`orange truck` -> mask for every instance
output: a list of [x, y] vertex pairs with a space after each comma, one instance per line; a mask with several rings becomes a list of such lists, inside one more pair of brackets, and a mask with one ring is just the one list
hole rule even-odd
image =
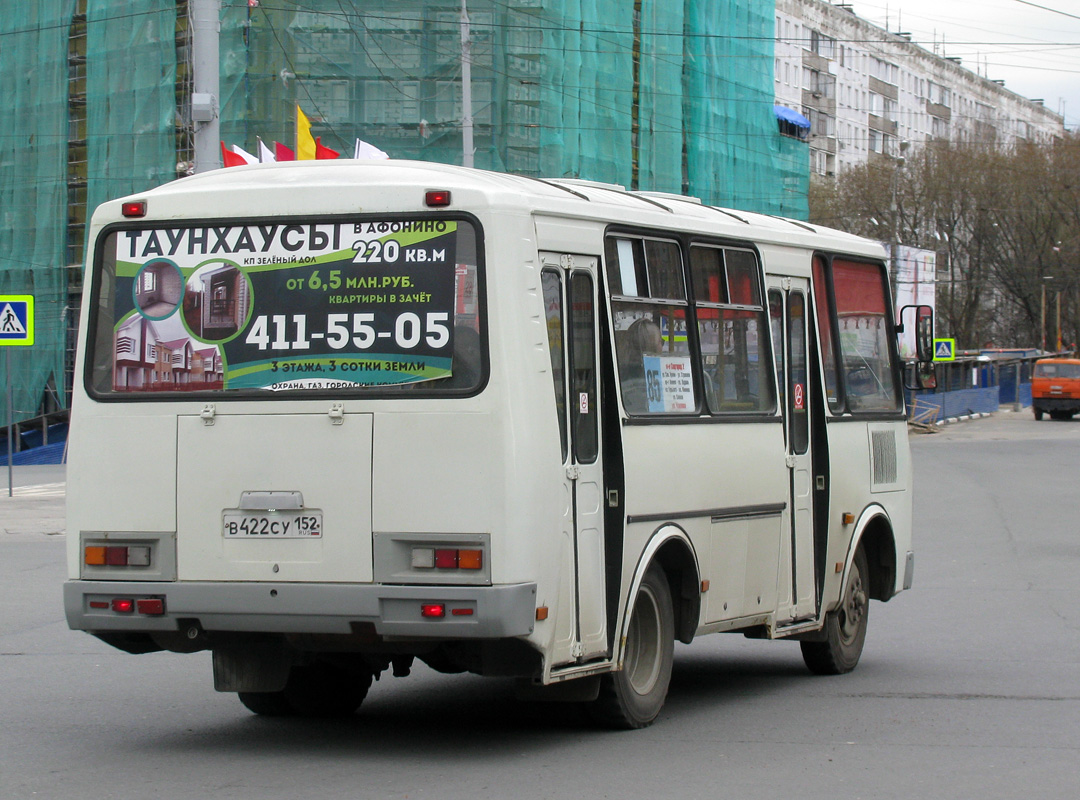
[[1055, 420], [1071, 419], [1073, 415], [1080, 412], [1080, 359], [1068, 358], [1047, 358], [1036, 361], [1034, 369], [1032, 385], [1032, 408], [1036, 420], [1041, 420], [1046, 412]]

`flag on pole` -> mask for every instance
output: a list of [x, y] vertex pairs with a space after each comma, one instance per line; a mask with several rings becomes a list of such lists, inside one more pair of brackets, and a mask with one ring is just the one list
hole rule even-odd
[[258, 140], [259, 150], [259, 161], [262, 163], [271, 163], [277, 160], [274, 152], [259, 138]]
[[248, 163], [240, 154], [234, 152], [226, 147], [224, 141], [221, 141], [221, 148], [224, 167], [242, 166]]
[[380, 149], [370, 144], [359, 139], [356, 139], [353, 159], [390, 159], [389, 155]]
[[297, 160], [294, 151], [290, 148], [278, 142], [275, 142], [275, 160], [278, 162]]
[[296, 160], [314, 160], [316, 157], [316, 147], [310, 131], [311, 123], [297, 104], [296, 109]]
[[249, 153], [237, 145], [232, 145], [231, 150], [242, 158], [246, 164], [255, 164], [260, 162], [253, 154]]
[[337, 159], [341, 153], [321, 144], [321, 137], [316, 137], [315, 142], [315, 154], [316, 159]]

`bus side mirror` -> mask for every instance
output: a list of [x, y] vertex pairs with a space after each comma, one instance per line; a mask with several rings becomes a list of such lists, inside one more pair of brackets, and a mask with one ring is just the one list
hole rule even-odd
[[913, 391], [920, 390], [933, 390], [937, 388], [936, 364], [930, 361], [925, 362], [908, 362], [903, 373], [905, 389]]
[[910, 317], [914, 326], [915, 363], [913, 365], [913, 385], [906, 386], [907, 389], [935, 389], [937, 385], [934, 357], [934, 343], [933, 308], [927, 305], [911, 305], [900, 308], [900, 321], [896, 328], [898, 333], [904, 332], [906, 326], [905, 317]]
[[928, 362], [920, 362], [916, 363], [915, 368], [916, 386], [913, 388], [922, 389], [937, 389], [937, 383], [935, 365], [932, 361]]
[[906, 326], [905, 317], [913, 317], [914, 328], [915, 360], [920, 363], [933, 362], [934, 358], [933, 341], [934, 334], [933, 315], [933, 308], [927, 305], [910, 305], [900, 308], [900, 322], [897, 326], [897, 333], [905, 332]]

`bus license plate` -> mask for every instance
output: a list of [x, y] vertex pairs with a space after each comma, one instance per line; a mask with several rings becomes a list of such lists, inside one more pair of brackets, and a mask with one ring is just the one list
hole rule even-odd
[[277, 511], [242, 511], [228, 510], [223, 512], [223, 531], [225, 538], [250, 538], [271, 539], [294, 538], [320, 538], [322, 534], [322, 512], [285, 510]]

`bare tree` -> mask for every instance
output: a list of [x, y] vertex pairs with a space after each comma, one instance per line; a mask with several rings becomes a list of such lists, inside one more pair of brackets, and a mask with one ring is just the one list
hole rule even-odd
[[1040, 321], [1052, 318], [1043, 301], [1045, 292], [1051, 292], [1056, 320], [1058, 296], [1062, 296], [1063, 336], [1080, 339], [1080, 137], [1069, 136], [1051, 146], [1022, 145], [1007, 153], [982, 147], [936, 143], [911, 150], [904, 159], [879, 158], [869, 164], [847, 170], [832, 184], [813, 182], [810, 197], [811, 220], [890, 243], [932, 250], [937, 254], [937, 331], [956, 338], [961, 348], [975, 348], [991, 343], [1001, 346], [1032, 346], [1041, 343]]

